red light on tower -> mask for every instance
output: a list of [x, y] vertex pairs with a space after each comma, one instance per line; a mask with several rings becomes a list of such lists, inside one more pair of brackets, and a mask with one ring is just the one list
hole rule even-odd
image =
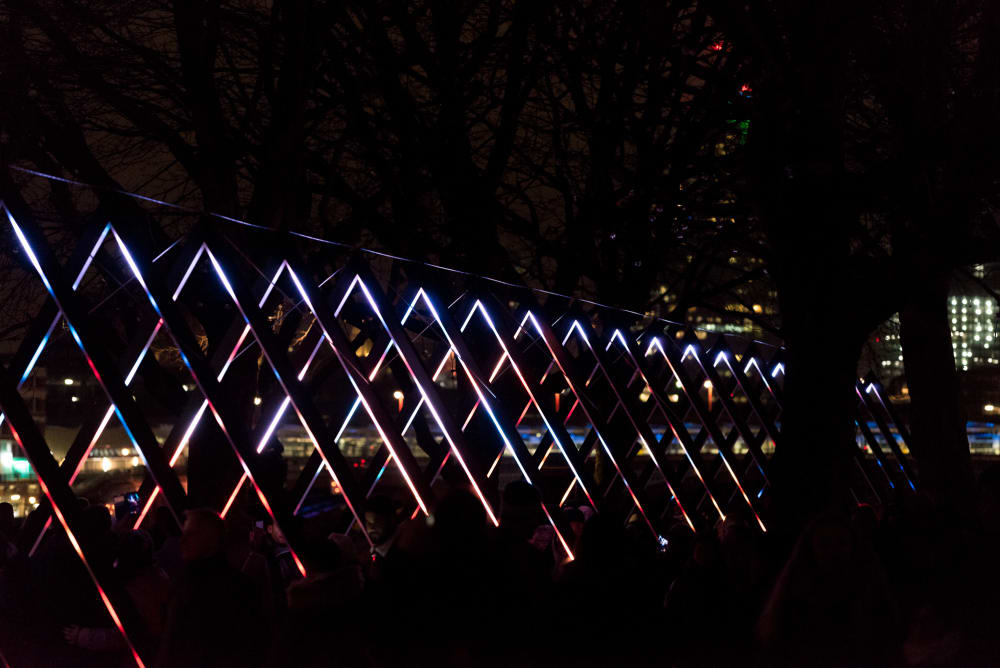
[[752, 93], [752, 88], [747, 84], [743, 84], [740, 88], [740, 92], [741, 94], [745, 94]]
[[711, 43], [710, 49], [713, 51], [720, 51], [723, 49], [724, 45], [723, 41], [719, 41], [712, 44]]

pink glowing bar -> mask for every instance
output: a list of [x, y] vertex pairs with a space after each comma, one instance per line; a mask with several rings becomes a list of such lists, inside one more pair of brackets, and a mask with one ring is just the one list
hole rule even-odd
[[[672, 423], [668, 423], [684, 453], [692, 470], [696, 475], [717, 512], [720, 518], [724, 521], [726, 517], [714, 496], [711, 492], [700, 470], [688, 449], [677, 433]], [[623, 348], [632, 359], [637, 372], [632, 377], [639, 376], [650, 392], [653, 393], [653, 388], [639, 365], [620, 330], [615, 329], [607, 347], [610, 348], [612, 342], [616, 339], [620, 342]], [[681, 506], [679, 498], [674, 490], [667, 483], [686, 521], [691, 529], [695, 529], [691, 520]], [[649, 451], [652, 458], [652, 451], [648, 444], [643, 440], [643, 444]]]
[[[425, 503], [406, 469], [397, 455], [387, 435], [363, 395], [352, 374], [348, 373], [348, 377], [369, 416], [390, 453], [396, 460], [401, 474], [422, 511], [427, 515], [428, 511]], [[374, 312], [387, 330], [389, 329], [369, 292], [363, 282], [356, 275], [341, 302], [342, 306], [355, 284], [359, 285], [367, 298]], [[301, 296], [314, 315], [322, 328], [315, 310], [307, 296], [304, 288], [295, 273], [289, 267], [289, 273]], [[329, 334], [324, 328], [323, 332], [331, 347], [339, 358], [339, 353], [334, 346]], [[430, 401], [427, 406], [431, 406]]]
[[[39, 476], [38, 481], [41, 489], [48, 499], [54, 514], [62, 526], [73, 548], [76, 552], [95, 585], [102, 601], [109, 613], [113, 622], [125, 641], [137, 665], [144, 668], [144, 664], [134, 646], [126, 633], [118, 615], [88, 562], [76, 538], [51, 494], [45, 481]], [[42, 269], [34, 252], [20, 228], [14, 220], [10, 212], [4, 209], [19, 241], [49, 292], [54, 295], [51, 285]], [[26, 452], [22, 439], [11, 423], [10, 426], [12, 434], [22, 450]], [[81, 343], [78, 334], [71, 328], [72, 333], [77, 342]], [[88, 357], [88, 361], [93, 369], [93, 364]]]
[[[236, 296], [233, 288], [213, 253], [206, 248], [208, 256], [219, 279], [237, 307], [241, 309], [241, 313], [249, 325], [249, 319], [246, 314], [242, 312], [243, 308]], [[333, 470], [321, 449], [318, 447], [317, 440], [308, 423], [303, 417], [297, 406], [293, 404], [303, 428], [328, 467], [332, 474]], [[303, 299], [312, 311], [311, 303], [306, 297], [305, 293], [294, 272], [292, 272], [290, 267], [283, 263], [288, 270], [291, 278], [302, 295]], [[357, 518], [357, 512], [348, 496], [344, 494], [344, 498], [353, 515]], [[289, 396], [288, 388], [285, 385], [286, 380], [276, 375], [285, 392]], [[404, 477], [414, 492], [416, 491], [404, 470], [403, 473]], [[426, 507], [418, 494], [416, 496], [419, 505], [426, 511]], [[384, 439], [384, 433], [382, 433], [380, 425], [376, 422], [376, 427]], [[249, 471], [243, 462], [244, 472], [249, 478]], [[329, 334], [324, 331], [324, 335], [329, 342]], [[261, 491], [257, 488], [258, 495], [263, 499]], [[348, 375], [353, 385], [355, 380]], [[355, 389], [360, 396], [360, 392], [355, 384]], [[365, 404], [366, 409], [371, 414], [369, 407]], [[217, 421], [220, 418], [216, 414]], [[402, 472], [404, 467], [400, 467]]]
[[[763, 532], [767, 531], [766, 527], [754, 508], [747, 494], [743, 488], [737, 476], [733, 470], [727, 458], [723, 453], [721, 448], [719, 448], [719, 455], [730, 475], [761, 528]], [[665, 361], [670, 365], [670, 361], [663, 347], [658, 338], [654, 337], [651, 343], [651, 348], [654, 347], [658, 348]]]
[[[328, 470], [336, 481], [336, 476], [324, 460], [317, 469], [297, 504], [293, 514], [297, 514], [322, 470]], [[334, 439], [334, 444], [339, 443], [340, 439], [361, 403], [358, 396], [353, 403]], [[368, 376], [369, 382], [373, 381], [394, 344], [390, 340]], [[335, 317], [338, 316], [358, 279], [356, 276], [342, 298], [334, 312]], [[308, 361], [298, 375], [298, 380], [302, 380], [310, 363], [322, 344], [322, 337], [314, 349]], [[402, 319], [402, 324], [405, 324], [413, 310], [414, 306], [411, 302]], [[380, 479], [392, 457], [390, 454], [375, 480]], [[413, 416], [409, 418], [412, 422]], [[406, 428], [402, 430], [405, 434]]]
[[[72, 485], [97, 442], [101, 436], [114, 412], [114, 406], [109, 406], [104, 417], [92, 437], [87, 448], [77, 463], [68, 480], [69, 484]], [[124, 381], [125, 386], [130, 385], [152, 343], [164, 323], [160, 318], [137, 357]], [[102, 243], [110, 229], [110, 225], [106, 225], [87, 260], [73, 284], [74, 291], [79, 285], [81, 280], [97, 251], [98, 246]], [[51, 525], [51, 516], [47, 521], [31, 549], [28, 555], [33, 555], [45, 533]], [[48, 338], [47, 334], [32, 359], [29, 369], [37, 359]], [[53, 322], [53, 327], [60, 316], [57, 316]]]
[[[78, 476], [91, 452], [99, 439], [115, 411], [113, 406], [110, 405], [103, 418], [91, 439], [85, 451], [77, 463], [68, 479], [68, 483], [71, 487]], [[31, 548], [28, 555], [33, 557], [45, 534], [51, 526], [52, 520], [50, 515]]]
[[[49, 500], [50, 507], [63, 528], [68, 539], [86, 569], [98, 592], [100, 599], [110, 615], [115, 626], [123, 638], [139, 668], [145, 668], [145, 665], [128, 635], [125, 631], [122, 623], [115, 609], [86, 558], [78, 541], [69, 526], [61, 510], [54, 500], [44, 480], [39, 476], [38, 481], [40, 487]], [[20, 446], [24, 449], [21, 438], [11, 424], [11, 431]]]
[[[504, 442], [504, 448], [496, 459], [487, 476], [489, 478], [500, 459], [504, 450], [509, 450], [527, 482], [533, 484], [531, 477], [504, 432], [483, 393], [479, 382], [472, 373], [465, 360], [462, 359], [454, 342], [443, 325], [439, 314], [431, 299], [421, 287], [407, 311], [407, 316], [418, 299], [422, 298], [449, 344], [449, 352], [442, 361], [434, 375], [435, 380], [448, 358], [452, 353], [461, 365], [470, 383], [477, 395], [477, 401], [465, 422], [462, 429], [469, 423], [473, 414], [478, 406], [483, 406], [498, 432]], [[572, 560], [574, 556], [543, 502], [542, 507], [567, 555]], [[491, 383], [505, 359], [509, 357], [505, 349], [500, 359], [490, 378]], [[474, 312], [475, 306], [470, 311], [463, 324], [463, 330]], [[482, 310], [482, 305], [477, 302]]]
[[[297, 514], [321, 472], [327, 469], [336, 482], [336, 476], [324, 458], [297, 504], [293, 514]], [[338, 443], [360, 404], [360, 398], [356, 398], [343, 421], [336, 435], [333, 440], [334, 444]], [[322, 346], [325, 334], [316, 344], [306, 362], [297, 375], [299, 381], [303, 380], [315, 356]], [[369, 381], [373, 381], [393, 344], [390, 340], [368, 377]], [[223, 512], [223, 517], [238, 493], [246, 479], [245, 474], [238, 483], [236, 488], [232, 493]], [[338, 316], [352, 289], [357, 280], [356, 276], [335, 310], [333, 315]], [[288, 404], [287, 396], [272, 422], [274, 424], [281, 419], [287, 409]], [[412, 309], [412, 304], [404, 316], [403, 320], [404, 324]], [[257, 452], [261, 450], [267, 439], [263, 439]], [[264, 300], [260, 301], [259, 307], [263, 305]], [[391, 460], [391, 456], [387, 459], [386, 464]], [[244, 332], [249, 332], [249, 325]], [[282, 268], [288, 265], [283, 262]]]
[[[584, 485], [576, 468], [573, 464], [564, 446], [557, 436], [552, 426], [548, 421], [538, 401], [518, 366], [514, 362], [491, 318], [485, 308], [480, 301], [476, 300], [472, 309], [478, 308], [494, 335], [506, 356], [510, 360], [511, 366], [531, 400], [536, 406], [542, 419], [564, 457], [570, 469], [592, 506], [597, 507], [585, 485]], [[519, 463], [523, 473], [527, 474], [523, 466]]]
[[[735, 369], [726, 352], [727, 351], [721, 351], [717, 354], [714, 365], [716, 368], [721, 361], [725, 361], [727, 366], [730, 370], [730, 372], [735, 374]], [[768, 481], [767, 477], [760, 463], [754, 457], [754, 462], [765, 480], [765, 485]], [[752, 357], [750, 361], [754, 361]], [[747, 366], [749, 368], [749, 362]], [[765, 380], [765, 385], [767, 384]]]
[[[9, 211], [7, 211], [8, 218], [21, 244], [44, 284], [51, 295], [55, 295], [50, 283], [42, 270], [39, 262], [22, 231], [13, 218]], [[66, 321], [67, 327], [84, 356], [96, 379], [103, 385], [103, 381], [89, 354], [83, 345], [79, 335], [71, 323]], [[111, 411], [118, 413], [119, 419], [128, 437], [145, 464], [145, 457], [134, 436], [116, 406], [112, 402]], [[144, 281], [138, 272], [134, 262], [118, 235], [114, 233], [117, 242], [126, 260], [136, 275], [137, 280], [144, 289], [149, 294]], [[105, 427], [109, 418], [107, 415], [100, 428], [93, 438], [87, 451], [81, 462], [85, 460]], [[155, 331], [154, 336], [150, 337], [141, 351], [135, 368], [142, 359], [155, 337]], [[98, 244], [102, 243], [109, 230], [115, 232], [109, 223], [104, 229], [98, 240]], [[74, 282], [74, 286], [78, 286], [84, 272], [89, 264], [89, 260]], [[157, 331], [163, 323], [162, 315], [156, 327]], [[159, 309], [150, 296], [154, 308], [159, 314]], [[96, 246], [91, 253], [91, 258], [96, 251]], [[130, 374], [129, 382], [135, 374]]]
[[[47, 344], [55, 327], [62, 316], [62, 312], [57, 312], [43, 337], [22, 373], [17, 386], [18, 390], [30, 374]], [[76, 277], [72, 285], [73, 291], [77, 289], [105, 238], [111, 226], [105, 225], [97, 240], [91, 249]], [[0, 424], [1, 426], [6, 416], [0, 411]], [[27, 243], [22, 234], [17, 234], [23, 243]], [[13, 220], [8, 211], [8, 216], [13, 224]], [[40, 272], [40, 267], [35, 266]]]
[[[187, 428], [183, 437], [169, 459], [169, 466], [173, 468], [189, 441], [209, 405], [208, 401], [204, 400]], [[250, 331], [250, 326], [246, 325], [216, 378], [217, 382], [221, 382], [241, 348]], [[173, 301], [177, 300], [198, 261], [206, 248], [203, 244], [195, 254], [172, 297]], [[150, 494], [134, 525], [135, 530], [139, 528], [152, 506], [160, 491], [158, 485]], [[259, 303], [259, 307], [265, 303], [276, 284], [281, 272], [286, 265], [282, 261], [269, 282]], [[221, 515], [224, 519], [231, 504], [246, 478], [245, 471]], [[119, 244], [124, 246], [116, 234]], [[306, 365], [312, 361], [312, 355]]]
[[[139, 269], [118, 234], [114, 232], [116, 240], [123, 254], [131, 268], [137, 280], [143, 287], [152, 306], [163, 318], [155, 299], [148, 289]], [[215, 406], [206, 397], [205, 402], [212, 411], [214, 417], [220, 428], [229, 440], [231, 439], [223, 421]], [[212, 262], [229, 293], [233, 297], [233, 291], [231, 286], [220, 269], [213, 255], [206, 247], [202, 245]], [[273, 511], [260, 489], [255, 485], [258, 496], [265, 509], [271, 517], [275, 518]], [[290, 550], [294, 560], [301, 573], [305, 576], [305, 569], [295, 554], [294, 550]], [[242, 457], [238, 457], [245, 474], [249, 476], [249, 470], [246, 463]], [[190, 371], [191, 365], [185, 354], [181, 351], [180, 356]], [[123, 427], [130, 436], [128, 425], [122, 420]], [[234, 302], [239, 306], [238, 302], [234, 298]], [[196, 382], [200, 383], [195, 375]], [[147, 506], [144, 510], [149, 511]]]
[[[600, 432], [594, 427], [598, 439], [608, 457], [629, 493], [637, 509], [638, 509], [652, 532], [657, 533], [645, 512], [637, 495], [629, 483], [611, 449]], [[565, 381], [579, 401], [580, 393], [569, 376], [558, 361], [556, 353], [546, 341], [540, 325], [534, 315], [529, 310], [528, 315], [540, 337], [545, 341], [556, 364], [560, 366]], [[590, 341], [583, 332], [578, 322], [574, 321], [570, 328], [571, 332], [574, 327], [578, 328], [587, 346], [591, 348]]]

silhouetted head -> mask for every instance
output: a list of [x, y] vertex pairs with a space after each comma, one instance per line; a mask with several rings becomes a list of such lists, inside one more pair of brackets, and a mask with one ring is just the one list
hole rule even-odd
[[705, 568], [716, 566], [718, 564], [720, 556], [720, 546], [718, 537], [715, 531], [705, 529], [699, 532], [696, 537], [693, 546], [692, 557], [693, 561], [697, 566]]
[[217, 512], [210, 509], [194, 509], [185, 512], [185, 520], [180, 539], [181, 556], [184, 561], [191, 562], [220, 555], [224, 547], [224, 522]]
[[466, 542], [475, 542], [483, 537], [487, 522], [485, 510], [482, 504], [474, 494], [462, 489], [451, 491], [441, 502], [434, 513], [434, 531], [443, 544], [450, 546], [460, 545]]
[[979, 477], [979, 502], [981, 518], [987, 530], [1000, 530], [1000, 464], [994, 463], [988, 466]]
[[153, 513], [153, 532], [162, 535], [163, 537], [180, 535], [180, 529], [170, 509], [166, 506], [158, 506]]
[[311, 541], [302, 548], [301, 557], [308, 574], [331, 573], [342, 565], [343, 561], [341, 550], [334, 541], [320, 539]]
[[375, 496], [366, 505], [364, 515], [366, 532], [373, 543], [379, 545], [389, 540], [395, 533], [397, 526], [395, 510], [395, 504], [387, 496]]
[[807, 527], [806, 532], [809, 541], [807, 546], [814, 563], [821, 571], [830, 571], [840, 569], [847, 565], [853, 554], [854, 541], [849, 523], [846, 519], [838, 515], [826, 515], [816, 519]]
[[112, 520], [110, 512], [104, 505], [95, 505], [84, 508], [80, 516], [80, 522], [79, 526], [81, 535], [87, 538], [95, 538], [102, 537], [110, 532], [112, 527]]
[[148, 532], [141, 530], [132, 530], [121, 536], [118, 545], [115, 567], [124, 579], [128, 579], [136, 572], [153, 564], [153, 541]]
[[568, 507], [563, 509], [562, 514], [563, 521], [568, 525], [574, 536], [578, 537], [582, 534], [585, 522], [584, 514], [578, 508]]
[[0, 533], [9, 538], [12, 536], [14, 525], [14, 510], [12, 504], [5, 502], [0, 504]]
[[853, 510], [851, 517], [851, 524], [856, 536], [865, 539], [871, 539], [878, 530], [879, 522], [878, 514], [874, 507], [868, 504], [858, 504]]
[[592, 566], [606, 566], [617, 562], [623, 558], [624, 545], [626, 537], [626, 533], [620, 519], [607, 514], [596, 514], [585, 523], [578, 548], [577, 555], [580, 562]]
[[500, 525], [503, 529], [511, 533], [519, 539], [528, 540], [532, 537], [535, 527], [541, 523], [540, 512], [540, 497], [535, 487], [523, 481], [518, 480], [507, 484], [503, 492]]

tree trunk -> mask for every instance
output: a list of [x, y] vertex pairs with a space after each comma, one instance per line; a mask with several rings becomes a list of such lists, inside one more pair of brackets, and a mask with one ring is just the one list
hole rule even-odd
[[911, 400], [911, 443], [907, 444], [915, 458], [919, 475], [919, 489], [929, 494], [941, 508], [956, 514], [964, 522], [972, 521], [975, 512], [973, 475], [966, 426], [966, 415], [961, 402], [960, 381], [954, 359], [947, 307], [949, 276], [941, 275], [920, 283], [910, 294], [904, 308], [900, 311], [901, 339], [905, 364], [905, 373]]
[[854, 420], [856, 399], [855, 388], [857, 364], [864, 338], [860, 329], [842, 321], [819, 326], [803, 336], [788, 341], [783, 408], [781, 415], [781, 438], [777, 446], [771, 469], [774, 499], [773, 526], [780, 538], [791, 542], [809, 519], [822, 512], [839, 508], [847, 499], [852, 447], [856, 447]]

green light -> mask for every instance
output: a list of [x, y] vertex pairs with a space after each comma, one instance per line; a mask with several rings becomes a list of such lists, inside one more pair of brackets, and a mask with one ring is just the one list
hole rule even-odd
[[16, 477], [31, 477], [31, 468], [27, 459], [19, 458], [14, 458], [12, 461], [12, 471]]
[[726, 122], [732, 125], [735, 125], [737, 130], [736, 137], [739, 145], [745, 145], [749, 131], [750, 123], [749, 118], [744, 120], [730, 120]]

